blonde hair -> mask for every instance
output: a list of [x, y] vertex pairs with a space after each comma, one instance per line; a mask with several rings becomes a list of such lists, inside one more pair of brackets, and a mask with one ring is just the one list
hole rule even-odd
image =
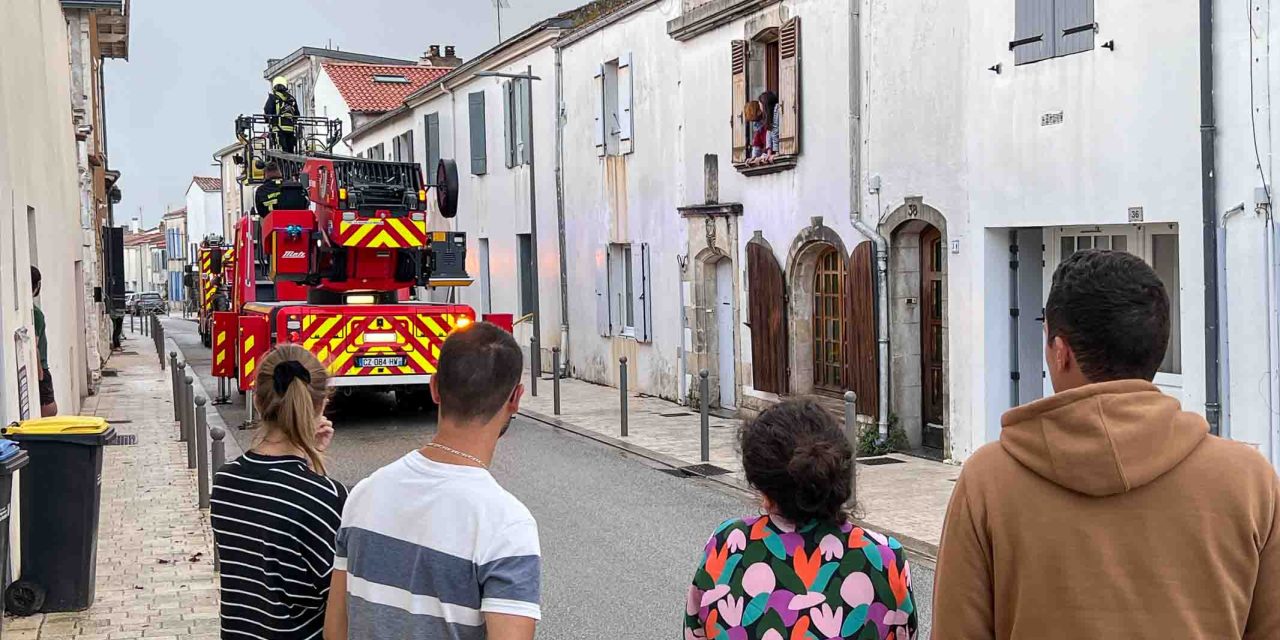
[[744, 117], [747, 122], [754, 122], [760, 119], [763, 115], [763, 109], [759, 101], [752, 100], [746, 103], [744, 110]]
[[282, 344], [273, 349], [262, 361], [255, 379], [254, 392], [254, 404], [262, 420], [255, 438], [255, 445], [261, 443], [271, 432], [277, 432], [291, 444], [305, 453], [314, 471], [322, 475], [326, 473], [322, 454], [316, 447], [315, 426], [325, 402], [329, 398], [328, 371], [312, 353], [297, 344]]

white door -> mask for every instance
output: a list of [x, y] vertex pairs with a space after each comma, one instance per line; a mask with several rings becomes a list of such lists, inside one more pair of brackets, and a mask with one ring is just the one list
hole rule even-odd
[[736, 365], [734, 341], [733, 272], [731, 261], [725, 258], [716, 264], [716, 309], [720, 406], [724, 408], [732, 408], [736, 406]]

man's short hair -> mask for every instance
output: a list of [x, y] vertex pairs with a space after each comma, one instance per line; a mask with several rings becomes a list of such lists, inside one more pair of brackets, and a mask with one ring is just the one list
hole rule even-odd
[[41, 271], [36, 267], [31, 265], [30, 269], [32, 290], [35, 290], [39, 288], [42, 280]]
[[271, 172], [280, 172], [280, 167], [278, 163], [274, 161], [268, 161], [264, 168], [264, 173]]
[[1165, 356], [1170, 336], [1170, 303], [1165, 287], [1154, 270], [1138, 257], [1121, 251], [1085, 250], [1068, 257], [1055, 271], [1045, 310], [1048, 339], [1063, 337], [1073, 350], [1082, 373], [1092, 383], [1124, 379], [1153, 380]]
[[469, 423], [486, 422], [498, 413], [518, 383], [523, 365], [523, 356], [519, 346], [512, 335], [495, 325], [487, 322], [476, 322], [449, 335], [441, 348], [436, 374], [441, 416]]

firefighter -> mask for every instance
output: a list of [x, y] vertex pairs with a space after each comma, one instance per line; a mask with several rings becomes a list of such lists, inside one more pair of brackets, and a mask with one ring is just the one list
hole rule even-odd
[[267, 118], [270, 126], [272, 135], [279, 149], [286, 153], [295, 153], [297, 149], [297, 119], [300, 113], [296, 99], [289, 93], [284, 77], [278, 77], [273, 80], [273, 88], [264, 106], [264, 114]]
[[264, 217], [276, 209], [295, 210], [307, 209], [309, 205], [306, 195], [301, 188], [294, 186], [287, 186], [283, 184], [282, 173], [279, 165], [274, 161], [268, 163], [264, 170], [264, 181], [255, 192], [255, 214]]

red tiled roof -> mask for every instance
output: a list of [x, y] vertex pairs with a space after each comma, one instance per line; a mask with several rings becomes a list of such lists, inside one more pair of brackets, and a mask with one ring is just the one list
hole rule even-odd
[[[341, 94], [351, 111], [365, 113], [380, 113], [392, 110], [401, 105], [406, 97], [450, 72], [451, 68], [437, 67], [381, 65], [346, 63], [326, 63], [322, 66]], [[404, 78], [408, 82], [383, 81], [375, 80], [375, 76], [385, 76], [391, 78]]]
[[166, 218], [185, 217], [187, 210], [186, 206], [178, 209], [170, 211], [165, 213], [163, 217]]
[[221, 191], [221, 179], [214, 177], [194, 176], [192, 181], [204, 191], [209, 192], [217, 192]]
[[153, 244], [159, 244], [164, 242], [164, 235], [163, 231], [145, 231], [125, 236], [124, 241], [124, 246], [135, 246]]

